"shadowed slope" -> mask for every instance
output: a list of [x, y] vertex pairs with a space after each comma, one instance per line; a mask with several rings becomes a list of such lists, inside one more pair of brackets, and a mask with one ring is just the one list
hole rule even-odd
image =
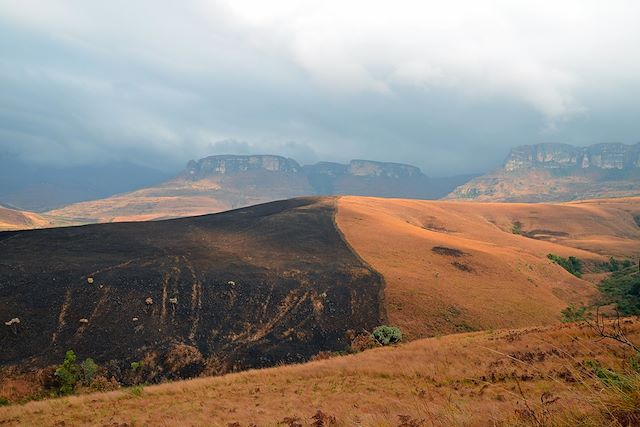
[[[0, 364], [43, 365], [60, 361], [64, 351], [71, 348], [100, 362], [113, 359], [121, 363], [148, 357], [159, 369], [150, 379], [176, 375], [192, 375], [206, 369], [212, 372], [301, 361], [322, 350], [338, 350], [347, 347], [349, 330], [356, 332], [376, 326], [383, 311], [379, 297], [382, 284], [380, 277], [360, 261], [343, 242], [333, 222], [335, 200], [306, 198], [265, 204], [220, 214], [158, 222], [106, 224], [67, 228], [0, 233], [0, 319], [20, 318], [21, 322], [16, 335], [7, 326], [0, 330]], [[184, 343], [204, 356], [185, 373], [169, 372], [163, 360], [169, 350]]]

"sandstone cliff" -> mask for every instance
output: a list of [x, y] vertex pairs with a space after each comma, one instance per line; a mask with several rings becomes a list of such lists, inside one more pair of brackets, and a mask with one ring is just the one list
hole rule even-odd
[[519, 202], [562, 201], [593, 198], [630, 196], [640, 194], [640, 143], [633, 145], [611, 143], [593, 145], [585, 147], [577, 147], [566, 144], [549, 144], [527, 145], [513, 148], [505, 160], [502, 168], [472, 180], [454, 190], [447, 198], [487, 201], [515, 201]]
[[74, 204], [49, 213], [58, 217], [71, 218], [84, 222], [106, 222], [159, 219], [212, 213], [277, 200], [307, 195], [341, 195], [345, 194], [369, 196], [428, 199], [442, 198], [458, 185], [468, 180], [467, 176], [447, 179], [430, 179], [419, 168], [410, 165], [364, 160], [353, 160], [346, 164], [326, 162], [302, 166], [293, 159], [272, 155], [219, 155], [188, 162], [186, 168], [173, 179], [162, 184], [103, 199]]

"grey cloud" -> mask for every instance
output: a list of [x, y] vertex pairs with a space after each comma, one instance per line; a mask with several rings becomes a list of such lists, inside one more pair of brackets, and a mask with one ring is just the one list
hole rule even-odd
[[[83, 2], [8, 0], [0, 5], [0, 152], [13, 153], [31, 162], [62, 165], [126, 160], [173, 171], [188, 160], [225, 151], [281, 154], [308, 163], [319, 160], [347, 161], [353, 157], [412, 163], [433, 175], [480, 172], [498, 165], [512, 145], [542, 142], [594, 143], [615, 141], [633, 143], [640, 139], [639, 107], [636, 101], [640, 88], [640, 58], [635, 53], [640, 37], [633, 22], [640, 6], [629, 0], [610, 5], [580, 2], [520, 2], [518, 9], [509, 2], [406, 2], [386, 7], [368, 2], [308, 2], [198, 1]], [[332, 19], [340, 11], [341, 20]]]

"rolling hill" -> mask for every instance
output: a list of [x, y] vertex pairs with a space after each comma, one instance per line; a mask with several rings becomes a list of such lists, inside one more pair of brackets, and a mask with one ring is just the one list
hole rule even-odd
[[[19, 317], [19, 327], [0, 329], [0, 363], [7, 378], [58, 363], [68, 348], [109, 366], [114, 376], [132, 362], [145, 360], [144, 381], [155, 381], [308, 360], [315, 353], [348, 349], [353, 337], [386, 322], [400, 326], [408, 339], [497, 328], [555, 324], [568, 304], [588, 303], [598, 295], [593, 282], [603, 278], [597, 267], [611, 256], [626, 258], [640, 256], [640, 229], [634, 219], [640, 212], [640, 198], [561, 204], [493, 204], [356, 197], [302, 198], [264, 204], [217, 214], [153, 222], [100, 224], [75, 227], [0, 233], [0, 316], [6, 321]], [[549, 253], [580, 258], [587, 270], [580, 279], [546, 258]], [[190, 362], [175, 365], [177, 354]]]
[[85, 223], [153, 220], [213, 213], [271, 201], [310, 195], [339, 195], [348, 194], [370, 196], [433, 199], [442, 197], [459, 185], [468, 180], [471, 176], [463, 176], [447, 178], [429, 178], [414, 166], [365, 160], [354, 160], [347, 164], [324, 162], [302, 166], [292, 159], [270, 155], [254, 155], [250, 156], [220, 155], [189, 162], [186, 168], [173, 179], [161, 184], [106, 198], [73, 204], [48, 212], [52, 216], [69, 218]]
[[455, 189], [447, 198], [482, 201], [531, 202], [567, 201], [600, 198], [635, 196], [640, 195], [640, 143], [630, 145], [609, 143], [611, 144], [597, 144], [586, 147], [577, 147], [566, 144], [548, 144], [528, 145], [514, 148], [506, 158], [502, 168], [473, 179]]
[[[40, 367], [57, 362], [70, 347], [91, 355], [102, 363], [112, 360], [116, 366], [127, 366], [131, 361], [146, 360], [149, 381], [204, 372], [219, 372], [303, 361], [322, 350], [340, 350], [349, 344], [348, 336], [376, 326], [384, 321], [384, 307], [381, 300], [382, 278], [358, 258], [344, 242], [333, 222], [335, 200], [302, 198], [252, 207], [220, 214], [159, 222], [109, 224], [0, 233], [0, 316], [4, 319], [20, 318], [18, 331], [5, 327], [0, 330], [0, 364]], [[186, 351], [194, 357], [190, 366], [171, 370], [167, 358], [177, 351]]]
[[5, 231], [31, 229], [53, 227], [69, 225], [73, 225], [73, 222], [58, 217], [10, 208], [0, 205], [0, 231]]
[[[586, 303], [597, 294], [586, 274], [581, 280], [546, 259], [548, 253], [577, 257], [587, 264], [596, 264], [606, 261], [609, 256], [640, 258], [640, 228], [634, 219], [640, 214], [640, 198], [616, 199], [579, 203], [551, 204], [480, 203], [343, 197], [339, 199], [336, 221], [346, 240], [362, 258], [385, 278], [385, 299], [390, 322], [399, 325], [412, 338], [456, 332], [554, 323], [560, 320], [560, 311], [570, 303]], [[519, 224], [521, 234], [513, 234], [514, 224]]]

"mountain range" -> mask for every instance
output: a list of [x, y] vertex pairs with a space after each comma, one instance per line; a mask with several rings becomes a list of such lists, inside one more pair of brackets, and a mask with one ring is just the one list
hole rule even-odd
[[[154, 220], [214, 213], [272, 201], [304, 196], [351, 195], [414, 199], [457, 199], [475, 201], [530, 202], [554, 202], [640, 195], [640, 143], [635, 145], [615, 144], [598, 144], [586, 147], [577, 147], [566, 144], [541, 144], [520, 146], [511, 150], [500, 168], [481, 176], [467, 175], [444, 178], [429, 178], [418, 168], [412, 165], [366, 160], [353, 160], [348, 163], [321, 162], [311, 165], [301, 165], [293, 159], [274, 155], [218, 155], [190, 161], [183, 170], [170, 179], [127, 192], [78, 202], [36, 213], [15, 208], [9, 202], [0, 211], [0, 230], [8, 230], [92, 223]], [[132, 173], [136, 182], [148, 182], [154, 174], [145, 169], [133, 173], [131, 166], [119, 166], [110, 171], [100, 169], [93, 174], [83, 169], [76, 172], [87, 175], [88, 183], [110, 181], [109, 176], [122, 175], [115, 188], [130, 181], [123, 177]], [[58, 190], [63, 196], [40, 200], [39, 194], [47, 190], [36, 185], [29, 191], [8, 199], [26, 207], [48, 206], [55, 200], [74, 199], [63, 184]], [[11, 194], [6, 188], [3, 194]]]
[[85, 223], [160, 219], [218, 212], [271, 201], [309, 195], [353, 195], [423, 199], [436, 199], [444, 196], [458, 185], [468, 180], [471, 176], [460, 176], [449, 178], [429, 178], [418, 168], [410, 165], [362, 160], [353, 160], [346, 164], [326, 162], [302, 166], [293, 159], [272, 155], [220, 155], [189, 162], [184, 170], [174, 178], [161, 184], [98, 200], [82, 202], [47, 212], [48, 216], [71, 219]]

